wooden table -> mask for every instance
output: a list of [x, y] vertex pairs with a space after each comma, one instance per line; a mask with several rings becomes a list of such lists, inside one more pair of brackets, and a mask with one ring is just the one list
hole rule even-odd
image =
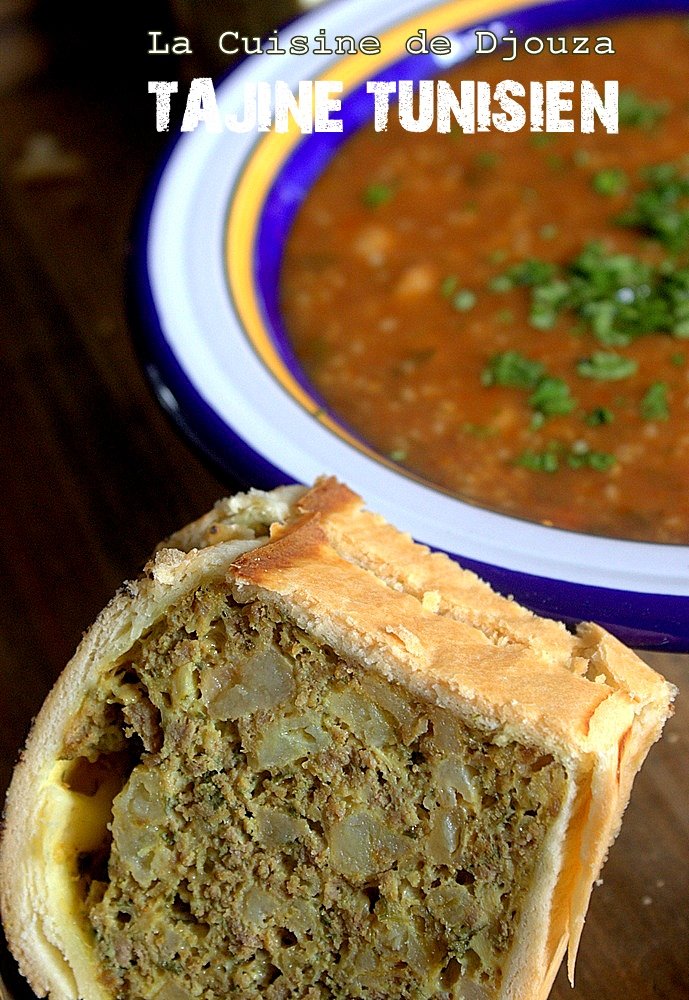
[[[142, 376], [130, 335], [124, 277], [133, 212], [144, 183], [163, 146], [154, 129], [146, 79], [178, 77], [178, 66], [161, 56], [152, 69], [141, 34], [154, 23], [166, 27], [166, 7], [149, 4], [146, 24], [122, 25], [98, 41], [85, 4], [80, 34], [73, 35], [47, 3], [34, 20], [18, 21], [20, 48], [13, 63], [0, 16], [0, 104], [0, 348], [2, 355], [0, 458], [2, 477], [0, 575], [0, 703], [3, 708], [0, 753], [0, 793], [4, 791], [32, 718], [85, 629], [124, 578], [135, 574], [159, 538], [200, 513], [236, 484], [218, 481], [167, 423]], [[689, 994], [689, 697], [680, 697], [675, 716], [638, 779], [622, 833], [611, 852], [601, 887], [596, 889], [583, 938], [574, 993], [561, 972], [552, 995], [557, 1000], [681, 1000]], [[689, 656], [652, 654], [647, 658], [685, 692], [689, 692]], [[29, 997], [5, 951], [1, 951], [2, 974], [17, 1000]]]

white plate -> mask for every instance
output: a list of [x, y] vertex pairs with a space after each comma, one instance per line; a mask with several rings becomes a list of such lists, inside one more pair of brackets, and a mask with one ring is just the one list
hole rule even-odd
[[[337, 135], [215, 134], [202, 127], [180, 136], [172, 146], [145, 203], [132, 269], [146, 368], [160, 400], [184, 431], [229, 476], [266, 487], [290, 480], [309, 482], [324, 473], [334, 473], [363, 495], [370, 506], [421, 541], [449, 553], [539, 613], [568, 620], [595, 619], [635, 646], [689, 650], [689, 547], [607, 539], [552, 528], [488, 511], [444, 494], [408, 476], [355, 441], [322, 406], [291, 355], [275, 297], [282, 245], [298, 204], [342, 137]], [[521, 4], [473, 2], [439, 5], [418, 0], [374, 0], [366, 5], [365, 32], [383, 38], [383, 57], [345, 56], [334, 66], [332, 56], [251, 56], [215, 88], [221, 115], [241, 111], [245, 84], [278, 78], [292, 84], [321, 77], [346, 80], [342, 114], [347, 134], [364, 119], [371, 102], [357, 89], [365, 79], [400, 76], [403, 41], [421, 26], [456, 39], [456, 59], [473, 50], [474, 27], [489, 27], [498, 34], [512, 27], [525, 34], [559, 25], [564, 20], [585, 21], [597, 7], [577, 0], [535, 8]], [[322, 27], [330, 34], [364, 34], [359, 0], [343, 0], [318, 9], [280, 33], [283, 43], [294, 33], [312, 36]], [[404, 75], [429, 76], [440, 67], [433, 57], [416, 56], [404, 66]], [[618, 4], [609, 13], [643, 9], [646, 5]]]

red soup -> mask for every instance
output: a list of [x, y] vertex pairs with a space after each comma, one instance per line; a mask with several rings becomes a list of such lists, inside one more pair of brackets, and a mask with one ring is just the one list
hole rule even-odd
[[295, 351], [315, 388], [341, 420], [377, 451], [420, 478], [476, 504], [524, 518], [591, 533], [664, 542], [689, 543], [689, 70], [689, 31], [685, 20], [669, 18], [616, 22], [590, 32], [612, 36], [616, 56], [541, 55], [506, 63], [498, 55], [477, 57], [449, 79], [590, 79], [602, 90], [604, 79], [620, 80], [620, 134], [596, 133], [408, 133], [392, 122], [387, 133], [363, 129], [346, 142], [302, 205], [287, 246], [282, 279], [282, 306]]

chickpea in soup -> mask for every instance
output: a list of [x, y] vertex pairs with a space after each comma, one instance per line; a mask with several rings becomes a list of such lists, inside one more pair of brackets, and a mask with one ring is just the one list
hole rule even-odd
[[620, 80], [620, 133], [409, 133], [391, 123], [389, 132], [359, 131], [335, 156], [299, 210], [286, 250], [281, 289], [283, 311], [295, 351], [318, 393], [346, 425], [377, 451], [413, 474], [469, 501], [516, 516], [579, 531], [660, 542], [689, 543], [689, 71], [689, 30], [679, 17], [616, 21], [604, 27], [615, 43], [616, 56], [549, 55], [505, 64], [498, 55], [473, 60], [447, 79], [480, 78], [494, 84], [509, 73], [519, 79], [589, 79], [601, 87], [606, 79]]

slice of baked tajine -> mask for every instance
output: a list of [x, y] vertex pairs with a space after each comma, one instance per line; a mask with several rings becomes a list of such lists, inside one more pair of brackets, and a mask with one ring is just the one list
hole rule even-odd
[[161, 546], [138, 580], [125, 585], [92, 626], [40, 712], [9, 790], [0, 861], [2, 914], [10, 946], [36, 994], [59, 1000], [193, 1000], [317, 998], [531, 1000], [546, 997], [567, 947], [571, 973], [592, 887], [618, 830], [635, 774], [669, 714], [674, 689], [596, 624], [581, 625], [575, 634], [503, 597], [443, 555], [431, 553], [372, 513], [343, 485], [326, 478], [310, 489], [295, 486], [234, 496]]

